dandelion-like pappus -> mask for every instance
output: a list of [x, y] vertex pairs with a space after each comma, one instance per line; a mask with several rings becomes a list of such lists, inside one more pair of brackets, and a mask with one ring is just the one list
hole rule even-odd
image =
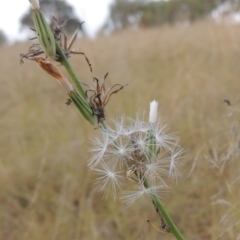
[[[101, 175], [97, 179], [98, 190], [104, 192], [107, 196], [110, 191], [116, 197], [118, 187], [123, 195], [121, 198], [127, 203], [131, 204], [139, 198], [148, 195], [161, 193], [167, 186], [166, 177], [177, 177], [178, 173], [177, 166], [183, 150], [178, 144], [178, 138], [173, 135], [165, 133], [166, 126], [161, 125], [156, 118], [153, 123], [151, 118], [149, 122], [145, 122], [138, 116], [136, 120], [122, 117], [119, 121], [114, 121], [115, 129], [102, 129], [98, 137], [93, 140], [93, 146], [90, 150], [93, 154], [89, 164], [92, 169]], [[130, 181], [135, 182], [135, 190], [131, 191], [124, 191], [124, 188]], [[146, 187], [146, 180], [151, 184]]]

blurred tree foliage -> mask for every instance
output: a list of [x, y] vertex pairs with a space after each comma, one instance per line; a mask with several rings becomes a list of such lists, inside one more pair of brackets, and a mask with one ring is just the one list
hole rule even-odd
[[[47, 20], [50, 22], [51, 26], [52, 26], [57, 23], [54, 23], [53, 16], [57, 19], [60, 23], [67, 19], [74, 19], [77, 21], [68, 21], [65, 27], [65, 29], [68, 33], [72, 33], [76, 29], [78, 22], [80, 22], [79, 18], [75, 15], [73, 7], [70, 5], [64, 0], [58, 1], [60, 0], [41, 0], [40, 3], [41, 9], [43, 12]], [[21, 23], [21, 28], [25, 28], [25, 27], [29, 28], [33, 28], [34, 26], [32, 15], [32, 11], [31, 6], [28, 11], [24, 14], [20, 21]]]
[[8, 40], [7, 39], [6, 35], [5, 34], [1, 29], [0, 31], [0, 46], [6, 44]]
[[204, 17], [211, 13], [212, 10], [224, 3], [228, 2], [236, 4], [237, 3], [239, 4], [240, 0], [179, 0], [159, 1], [137, 0], [133, 1], [125, 0], [115, 0], [110, 8], [110, 16], [103, 28], [103, 30], [106, 29], [116, 30], [136, 25], [146, 27], [170, 23], [170, 24], [179, 21], [194, 21]]

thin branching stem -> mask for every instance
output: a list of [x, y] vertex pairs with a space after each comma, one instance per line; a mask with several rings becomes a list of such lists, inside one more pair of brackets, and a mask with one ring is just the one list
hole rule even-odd
[[[154, 203], [154, 204], [158, 210], [161, 214], [163, 218], [166, 222], [166, 223], [170, 229], [170, 232], [175, 236], [177, 240], [185, 240], [185, 239], [179, 230], [176, 226], [171, 218], [164, 207], [162, 203], [156, 194], [152, 193], [150, 195]], [[146, 178], [143, 183], [145, 188], [150, 188], [150, 186]]]

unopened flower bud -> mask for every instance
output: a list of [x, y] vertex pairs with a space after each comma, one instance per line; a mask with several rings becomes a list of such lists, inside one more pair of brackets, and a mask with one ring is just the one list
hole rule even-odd
[[44, 16], [40, 9], [39, 3], [38, 0], [30, 0], [33, 10], [33, 16], [35, 28], [39, 41], [39, 42], [45, 53], [48, 57], [54, 60], [56, 59], [56, 46], [54, 36], [47, 22], [46, 21]]
[[40, 9], [39, 1], [37, 0], [29, 0], [29, 1], [31, 4], [33, 9]]
[[150, 102], [150, 107], [149, 122], [151, 123], [155, 123], [157, 119], [157, 115], [158, 103], [156, 100], [152, 100], [154, 101]]

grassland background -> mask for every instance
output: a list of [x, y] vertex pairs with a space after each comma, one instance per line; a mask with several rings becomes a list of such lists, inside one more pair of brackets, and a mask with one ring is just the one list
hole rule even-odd
[[[163, 200], [174, 221], [187, 239], [218, 239], [218, 236], [227, 231], [220, 239], [240, 239], [238, 227], [233, 227], [239, 220], [240, 214], [227, 217], [227, 222], [219, 224], [222, 217], [232, 206], [211, 204], [217, 199], [224, 199], [237, 205], [239, 196], [238, 183], [232, 185], [231, 192], [226, 188], [226, 180], [230, 183], [239, 176], [240, 163], [236, 161], [232, 164], [228, 164], [225, 170], [221, 173], [210, 168], [211, 164], [206, 158], [213, 146], [218, 146], [222, 152], [230, 143], [228, 132], [234, 120], [222, 117], [228, 112], [230, 107], [223, 103], [223, 99], [228, 99], [235, 104], [239, 98], [240, 54], [240, 26], [218, 25], [208, 22], [202, 22], [187, 26], [180, 25], [151, 29], [119, 32], [109, 37], [99, 37], [94, 40], [81, 40], [76, 44], [87, 54], [93, 66], [94, 76], [101, 78], [109, 71], [108, 87], [115, 83], [130, 84], [125, 89], [113, 97], [107, 107], [107, 122], [124, 114], [133, 118], [137, 112], [145, 112], [147, 116], [150, 101], [154, 99], [160, 102], [159, 109], [163, 123], [168, 124], [169, 132], [175, 132], [180, 137], [182, 146], [186, 149], [181, 165], [182, 177], [177, 184], [173, 183], [169, 192]], [[0, 240], [29, 239], [33, 240], [54, 239], [62, 240], [95, 239], [174, 239], [172, 235], [158, 233], [145, 222], [147, 218], [158, 226], [159, 219], [150, 203], [144, 203], [129, 207], [117, 200], [101, 198], [94, 190], [94, 181], [96, 177], [87, 166], [89, 141], [95, 134], [95, 130], [84, 121], [73, 105], [66, 106], [67, 95], [55, 80], [43, 72], [34, 62], [26, 61], [22, 67], [19, 63], [19, 54], [27, 51], [29, 43], [2, 48], [0, 56], [0, 115]], [[73, 56], [70, 60], [82, 82], [91, 84], [91, 74], [83, 56]], [[239, 206], [234, 213], [240, 211]]]

